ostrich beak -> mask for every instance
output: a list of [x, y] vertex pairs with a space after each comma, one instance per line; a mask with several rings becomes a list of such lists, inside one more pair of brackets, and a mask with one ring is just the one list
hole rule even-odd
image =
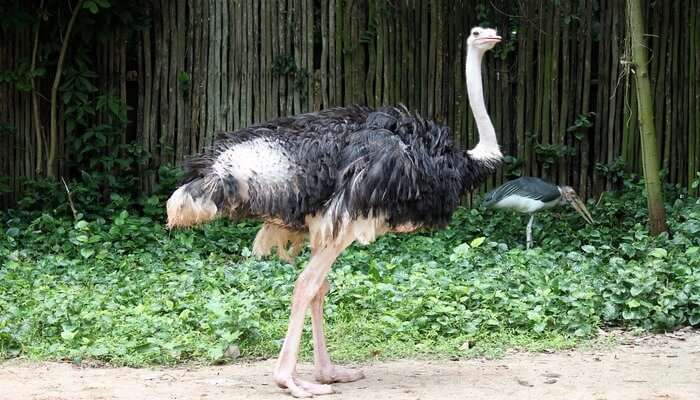
[[502, 41], [502, 37], [498, 35], [493, 35], [495, 36], [482, 37], [478, 39], [476, 39], [480, 42], [489, 42], [498, 43]]
[[587, 223], [591, 224], [595, 223], [590, 213], [587, 209], [584, 203], [576, 196], [571, 199], [570, 203], [575, 210], [580, 214]]

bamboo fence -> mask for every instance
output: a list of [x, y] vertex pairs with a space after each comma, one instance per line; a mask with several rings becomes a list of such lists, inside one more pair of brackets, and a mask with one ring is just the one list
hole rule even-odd
[[[347, 104], [379, 105], [399, 102], [451, 127], [462, 146], [474, 145], [477, 135], [467, 101], [464, 72], [465, 44], [470, 28], [478, 24], [496, 26], [506, 40], [485, 58], [484, 75], [487, 105], [507, 159], [503, 168], [483, 185], [484, 191], [517, 174], [541, 176], [576, 187], [583, 196], [592, 197], [617, 186], [621, 170], [641, 172], [637, 113], [626, 34], [624, 2], [613, 0], [442, 1], [436, 0], [295, 0], [264, 1], [240, 0], [153, 0], [145, 5], [151, 21], [149, 28], [128, 39], [116, 34], [95, 48], [95, 66], [100, 88], [114, 90], [132, 109], [124, 140], [136, 140], [152, 157], [142, 173], [143, 190], [149, 191], [157, 180], [154, 171], [161, 165], [173, 165], [212, 142], [216, 132], [231, 130], [274, 117]], [[700, 2], [670, 0], [647, 3], [646, 20], [658, 142], [666, 181], [688, 186], [700, 168]], [[31, 95], [0, 82], [0, 172], [18, 193], [23, 177], [36, 178], [39, 155], [31, 114]], [[0, 41], [0, 71], [13, 68], [19, 61], [31, 58], [33, 32], [17, 32]], [[61, 164], [67, 157], [65, 129], [59, 131]], [[13, 192], [3, 200], [9, 205]]]

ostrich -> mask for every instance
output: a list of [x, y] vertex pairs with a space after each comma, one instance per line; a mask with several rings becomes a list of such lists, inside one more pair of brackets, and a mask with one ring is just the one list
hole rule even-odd
[[[311, 250], [311, 259], [295, 283], [288, 329], [274, 373], [275, 384], [297, 397], [334, 393], [330, 383], [355, 381], [364, 377], [362, 371], [333, 366], [326, 348], [323, 324], [323, 302], [329, 286], [326, 276], [337, 257], [352, 243], [368, 244], [386, 232], [410, 232], [420, 228], [437, 228], [446, 226], [459, 203], [460, 195], [474, 188], [499, 166], [502, 158], [495, 132], [484, 103], [481, 76], [482, 56], [501, 40], [494, 29], [476, 27], [471, 30], [467, 43], [466, 76], [470, 104], [479, 132], [479, 142], [472, 150], [464, 151], [454, 142], [449, 128], [425, 119], [401, 105], [373, 109], [361, 106], [343, 107], [276, 119], [217, 136], [212, 146], [199, 156], [188, 160], [184, 180], [167, 201], [168, 228], [198, 225], [220, 216], [233, 218], [250, 217], [263, 220], [264, 224], [254, 240], [253, 248], [256, 255], [268, 255], [275, 248], [282, 258], [291, 259], [299, 250], [307, 234]], [[311, 308], [315, 383], [299, 379], [295, 371], [305, 314]]]
[[523, 177], [507, 182], [485, 195], [483, 205], [488, 208], [492, 207], [510, 209], [530, 215], [526, 230], [526, 249], [531, 248], [533, 242], [532, 237], [532, 227], [534, 219], [534, 213], [563, 204], [569, 204], [583, 217], [585, 221], [592, 224], [594, 222], [591, 215], [572, 187], [568, 186], [558, 186], [536, 177]]

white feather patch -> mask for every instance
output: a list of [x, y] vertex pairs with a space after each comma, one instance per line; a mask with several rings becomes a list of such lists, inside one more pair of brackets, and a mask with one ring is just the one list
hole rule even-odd
[[232, 176], [238, 181], [240, 188], [240, 195], [244, 200], [248, 199], [248, 180], [253, 177], [262, 185], [269, 186], [279, 185], [290, 181], [291, 175], [291, 163], [288, 155], [282, 146], [273, 139], [257, 138], [236, 145], [220, 154], [212, 166], [214, 173], [222, 179]]
[[523, 213], [532, 213], [541, 210], [551, 208], [558, 204], [558, 199], [548, 202], [544, 202], [526, 197], [517, 195], [510, 195], [494, 204], [494, 207], [511, 209]]
[[469, 155], [475, 160], [494, 161], [500, 161], [503, 157], [499, 147], [497, 144], [492, 144], [494, 145], [479, 142], [473, 149], [468, 151]]

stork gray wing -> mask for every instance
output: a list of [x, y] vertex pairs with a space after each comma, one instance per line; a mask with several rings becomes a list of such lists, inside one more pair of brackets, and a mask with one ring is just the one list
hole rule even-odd
[[531, 177], [523, 177], [509, 181], [497, 188], [487, 193], [484, 198], [483, 205], [486, 207], [490, 207], [502, 200], [512, 195], [515, 195], [545, 202], [549, 202], [555, 200], [561, 195], [557, 186], [539, 178]]

